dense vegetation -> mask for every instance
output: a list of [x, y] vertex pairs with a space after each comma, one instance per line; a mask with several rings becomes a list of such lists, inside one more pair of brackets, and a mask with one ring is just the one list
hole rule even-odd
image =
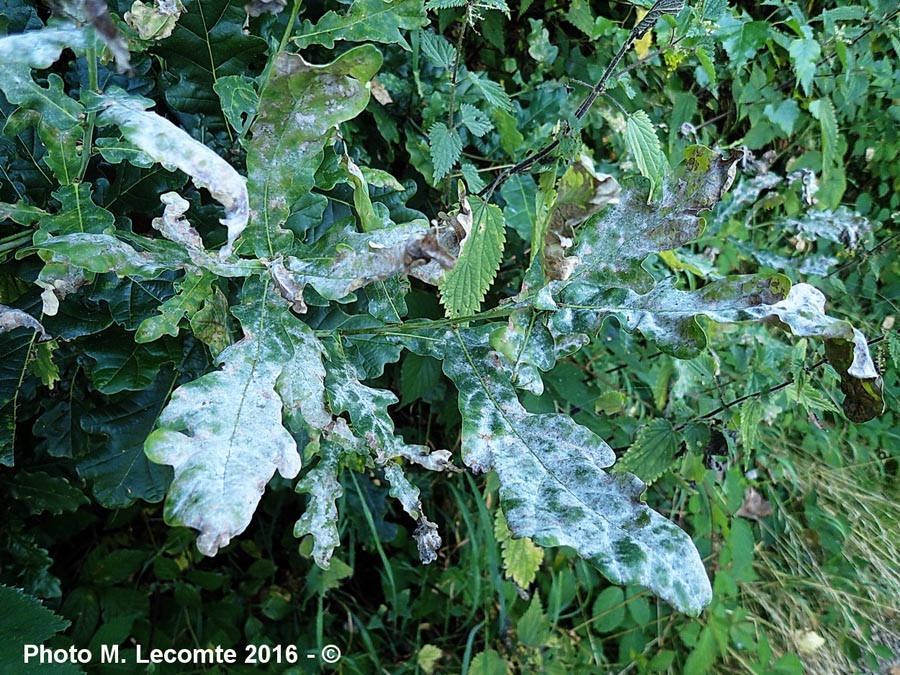
[[[236, 649], [239, 661], [215, 672], [474, 673], [884, 673], [898, 658], [900, 443], [896, 413], [900, 271], [896, 250], [900, 179], [900, 11], [892, 0], [828, 3], [625, 2], [466, 0], [255, 0], [59, 1], [53, 6], [0, 0], [0, 491], [7, 506], [0, 563], [0, 669], [4, 672], [206, 672], [198, 661], [134, 666], [153, 649]], [[24, 663], [24, 644], [86, 650], [90, 663]], [[114, 645], [127, 663], [100, 663]]]

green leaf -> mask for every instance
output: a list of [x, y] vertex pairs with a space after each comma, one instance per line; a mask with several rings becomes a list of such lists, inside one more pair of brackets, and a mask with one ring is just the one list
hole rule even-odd
[[520, 643], [526, 647], [536, 649], [544, 647], [550, 639], [551, 633], [551, 625], [541, 606], [540, 595], [534, 594], [528, 608], [519, 619], [516, 624], [517, 637]]
[[444, 358], [444, 370], [459, 390], [459, 407], [463, 418], [462, 441], [463, 461], [474, 471], [496, 470], [500, 481], [500, 495], [511, 531], [518, 537], [530, 537], [541, 546], [570, 546], [616, 583], [640, 583], [684, 612], [696, 614], [711, 600], [711, 590], [703, 564], [688, 535], [650, 509], [639, 498], [646, 486], [630, 474], [611, 475], [602, 470], [615, 460], [611, 448], [589, 430], [576, 424], [568, 415], [529, 413], [522, 407], [500, 361], [488, 345], [489, 326], [480, 328], [432, 334], [422, 341], [407, 340], [410, 350]]
[[420, 33], [420, 42], [422, 53], [435, 65], [448, 70], [452, 69], [457, 57], [457, 52], [454, 46], [449, 43], [443, 36], [437, 35], [429, 31], [423, 30]]
[[68, 26], [63, 28], [45, 29], [0, 38], [0, 63], [4, 64], [0, 72], [0, 87], [9, 103], [37, 111], [42, 117], [42, 122], [50, 129], [68, 130], [80, 124], [83, 108], [79, 103], [66, 95], [62, 78], [54, 72], [47, 77], [48, 87], [44, 88], [35, 83], [31, 75], [31, 70], [49, 68], [59, 57], [65, 47], [81, 50], [87, 42], [83, 29]]
[[20, 589], [0, 585], [0, 604], [4, 609], [0, 618], [0, 638], [5, 646], [0, 652], [0, 670], [11, 673], [20, 673], [24, 675], [36, 675], [47, 672], [51, 675], [73, 675], [82, 672], [80, 668], [70, 663], [60, 664], [40, 664], [35, 657], [26, 664], [23, 660], [22, 645], [40, 645], [55, 635], [67, 629], [72, 623], [64, 619], [42, 605], [38, 599], [27, 594]]
[[27, 509], [29, 514], [36, 515], [46, 512], [55, 515], [77, 510], [81, 506], [90, 502], [81, 490], [71, 484], [67, 479], [60, 476], [53, 476], [41, 471], [33, 472], [19, 472], [8, 479], [7, 487], [12, 498], [21, 502]]
[[641, 174], [650, 181], [651, 190], [648, 199], [648, 204], [652, 201], [658, 187], [662, 182], [666, 173], [667, 162], [653, 125], [645, 111], [639, 110], [629, 115], [626, 124], [625, 139], [629, 150], [634, 156], [638, 168]]
[[513, 538], [502, 510], [498, 509], [495, 516], [494, 529], [494, 537], [501, 546], [501, 553], [505, 576], [513, 581], [519, 588], [527, 589], [535, 579], [543, 559], [543, 549], [536, 545], [529, 537]]
[[799, 104], [794, 99], [786, 99], [775, 105], [771, 103], [767, 103], [763, 111], [765, 118], [769, 120], [780, 128], [784, 136], [789, 136], [793, 131], [796, 122], [800, 114]]
[[224, 368], [179, 387], [159, 417], [158, 428], [146, 439], [145, 452], [153, 462], [172, 465], [175, 476], [166, 500], [165, 517], [168, 524], [189, 526], [201, 531], [196, 544], [202, 553], [211, 556], [247, 527], [265, 488], [276, 470], [287, 479], [295, 477], [301, 467], [295, 441], [282, 425], [282, 400], [275, 388], [289, 348], [289, 339], [280, 326], [284, 305], [271, 299], [272, 289], [263, 283], [246, 284], [242, 305], [234, 310], [244, 329], [244, 338], [224, 350], [217, 360]]
[[167, 71], [178, 74], [178, 78], [163, 90], [168, 106], [182, 113], [211, 115], [218, 117], [222, 112], [221, 102], [214, 87], [221, 77], [246, 75], [251, 70], [250, 64], [264, 53], [267, 47], [266, 40], [243, 29], [248, 16], [242, 3], [229, 0], [180, 0], [185, 10], [178, 19], [172, 35], [155, 46], [153, 51], [166, 61]]
[[[29, 358], [36, 336], [34, 327], [22, 323], [22, 327], [10, 326], [8, 313], [4, 312], [0, 320], [0, 465], [13, 466], [14, 460], [13, 450], [17, 426], [18, 400], [20, 386], [25, 376]], [[3, 323], [3, 316], [8, 320]]]
[[488, 289], [493, 281], [500, 264], [505, 240], [505, 224], [499, 207], [487, 203], [475, 195], [461, 201], [459, 217], [466, 234], [460, 245], [460, 251], [455, 267], [447, 272], [440, 284], [441, 300], [448, 317], [455, 318], [477, 313]]
[[442, 122], [435, 122], [429, 130], [429, 148], [434, 168], [433, 179], [436, 185], [445, 175], [447, 175], [459, 159], [462, 149], [462, 141], [456, 129], [451, 130]]
[[124, 508], [139, 500], [155, 503], [162, 500], [171, 480], [171, 469], [152, 464], [143, 453], [144, 443], [174, 383], [174, 375], [165, 372], [148, 388], [140, 392], [117, 395], [106, 400], [104, 405], [77, 416], [78, 408], [76, 403], [70, 404], [67, 417], [78, 417], [72, 420], [89, 436], [76, 458], [78, 474], [91, 482], [94, 497], [106, 508]]
[[748, 63], [765, 44], [769, 37], [770, 29], [769, 23], [765, 21], [749, 21], [738, 19], [725, 15], [720, 22], [721, 30], [723, 34], [723, 46], [728, 56], [732, 67], [736, 70]]
[[86, 367], [95, 387], [101, 392], [109, 395], [125, 391], [140, 391], [150, 386], [157, 377], [162, 364], [173, 360], [172, 355], [164, 344], [158, 343], [150, 345], [135, 344], [128, 335], [121, 335], [114, 339], [107, 333], [102, 338], [94, 340], [84, 346], [84, 354], [92, 360]]
[[192, 317], [199, 310], [200, 306], [211, 298], [214, 291], [213, 287], [216, 277], [208, 272], [188, 270], [182, 279], [175, 283], [176, 294], [166, 299], [158, 308], [158, 314], [144, 319], [137, 328], [134, 340], [138, 343], [150, 343], [166, 335], [174, 337], [179, 334], [179, 323], [185, 316]]
[[846, 188], [846, 178], [843, 165], [843, 160], [838, 151], [838, 132], [837, 121], [834, 106], [830, 99], [818, 99], [811, 102], [809, 106], [810, 111], [820, 124], [822, 156], [822, 178], [817, 196], [818, 201], [826, 208], [835, 209], [840, 205], [841, 198]]
[[227, 121], [238, 134], [243, 134], [249, 124], [251, 124], [257, 113], [259, 105], [259, 96], [255, 88], [254, 80], [242, 75], [231, 75], [218, 78], [213, 87], [219, 97], [223, 113]]
[[509, 675], [510, 669], [506, 660], [502, 658], [498, 652], [492, 649], [480, 652], [473, 658], [468, 671], [474, 675]]
[[87, 182], [78, 184], [62, 186], [51, 195], [60, 203], [60, 207], [56, 213], [42, 218], [41, 223], [41, 231], [55, 235], [62, 235], [76, 233], [99, 233], [114, 227], [114, 216], [108, 211], [98, 206], [93, 199], [93, 186]]
[[487, 102], [491, 106], [507, 112], [512, 112], [514, 108], [511, 99], [501, 85], [478, 73], [469, 71], [468, 76], [468, 80]]
[[461, 121], [471, 133], [478, 137], [484, 136], [494, 127], [486, 115], [473, 105], [466, 103], [462, 103], [460, 107], [461, 117]]
[[628, 450], [616, 464], [616, 471], [633, 473], [646, 483], [651, 484], [671, 468], [680, 449], [680, 441], [672, 425], [668, 420], [658, 418], [652, 420], [640, 429]]
[[506, 204], [503, 209], [504, 219], [508, 226], [515, 230], [523, 241], [530, 242], [532, 237], [532, 231], [537, 217], [535, 200], [537, 191], [537, 187], [533, 178], [529, 175], [518, 174], [513, 176], [502, 185], [500, 193]]
[[750, 453], [756, 450], [756, 443], [758, 436], [758, 428], [764, 417], [764, 413], [763, 406], [756, 397], [747, 399], [741, 406], [740, 413], [740, 431], [742, 444], [745, 452]]
[[604, 633], [609, 633], [619, 627], [625, 618], [626, 608], [625, 594], [622, 588], [617, 586], [609, 586], [599, 593], [592, 609], [594, 624], [597, 630]]
[[314, 25], [305, 20], [300, 36], [292, 38], [300, 50], [314, 44], [320, 44], [332, 50], [336, 41], [365, 42], [369, 41], [399, 45], [408, 52], [411, 48], [399, 30], [412, 30], [428, 24], [422, 0], [354, 0], [346, 14], [340, 15], [333, 11], [328, 12]]
[[187, 133], [159, 115], [145, 110], [153, 101], [131, 95], [115, 87], [110, 87], [104, 95], [94, 97], [91, 105], [101, 110], [96, 122], [101, 126], [116, 125], [125, 138], [148, 156], [170, 170], [179, 169], [190, 176], [197, 188], [206, 188], [210, 193], [225, 209], [225, 217], [219, 221], [228, 228], [227, 242], [221, 253], [224, 258], [231, 254], [234, 242], [247, 225], [249, 210], [246, 180], [235, 171], [225, 160], [201, 143], [195, 140]]
[[268, 83], [260, 97], [258, 116], [252, 127], [252, 136], [247, 153], [248, 183], [253, 219], [244, 238], [257, 256], [273, 257], [277, 252], [290, 252], [293, 237], [283, 226], [289, 217], [291, 205], [308, 193], [315, 183], [315, 174], [323, 159], [323, 152], [332, 128], [355, 117], [365, 109], [369, 99], [368, 83], [382, 65], [381, 53], [373, 45], [364, 45], [346, 51], [329, 65], [312, 65], [295, 54], [280, 52], [275, 59]]
[[[818, 61], [821, 55], [821, 49], [818, 42], [814, 39], [808, 37], [791, 41], [788, 51], [798, 82], [801, 86], [806, 97], [810, 96], [812, 92], [812, 87]], [[811, 33], [810, 28], [805, 28]]]

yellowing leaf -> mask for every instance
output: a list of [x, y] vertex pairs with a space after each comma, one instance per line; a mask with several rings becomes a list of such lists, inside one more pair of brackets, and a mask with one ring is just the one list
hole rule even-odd
[[[636, 55], [640, 58], [644, 58], [649, 52], [652, 45], [652, 31], [648, 31], [642, 38], [634, 40], [634, 47]], [[647, 14], [649, 10], [638, 7], [635, 20], [635, 25], [636, 27]]]

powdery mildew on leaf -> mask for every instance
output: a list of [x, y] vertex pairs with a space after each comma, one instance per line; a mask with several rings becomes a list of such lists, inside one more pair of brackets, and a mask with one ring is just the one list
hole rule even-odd
[[282, 331], [272, 327], [278, 320], [277, 311], [263, 291], [262, 297], [249, 297], [244, 300], [254, 303], [235, 310], [244, 328], [245, 338], [223, 350], [218, 359], [224, 369], [206, 375], [178, 388], [159, 417], [158, 428], [146, 439], [145, 452], [152, 461], [173, 466], [175, 477], [166, 499], [165, 516], [168, 523], [192, 527], [199, 530], [198, 549], [206, 555], [213, 555], [247, 527], [266, 486], [276, 470], [286, 478], [294, 478], [300, 470], [300, 458], [294, 439], [282, 425], [282, 400], [275, 388], [285, 359], [286, 339]]
[[246, 236], [258, 256], [273, 257], [276, 253], [290, 251], [293, 237], [283, 226], [289, 215], [291, 206], [313, 187], [315, 172], [323, 160], [323, 150], [329, 139], [331, 129], [361, 113], [369, 101], [369, 82], [381, 66], [382, 56], [373, 45], [363, 45], [347, 51], [330, 64], [312, 65], [298, 55], [282, 52], [275, 58], [267, 85], [260, 96], [258, 117], [253, 125], [247, 155], [248, 182], [252, 207], [252, 223]]
[[[320, 461], [298, 483], [295, 491], [309, 495], [305, 511], [295, 524], [293, 535], [298, 538], [308, 535], [313, 537], [313, 558], [320, 567], [328, 568], [334, 551], [340, 544], [340, 537], [337, 527], [338, 516], [337, 501], [343, 494], [343, 489], [338, 479], [341, 454], [345, 451], [331, 438], [323, 438], [319, 445]], [[344, 420], [340, 419], [336, 423], [346, 426]]]
[[612, 475], [602, 470], [615, 462], [614, 452], [603, 440], [565, 415], [528, 413], [519, 402], [500, 356], [488, 347], [488, 327], [429, 335], [427, 339], [406, 341], [414, 352], [443, 359], [443, 369], [459, 390], [459, 407], [463, 418], [462, 445], [464, 462], [475, 471], [497, 470], [501, 485], [500, 493], [510, 528], [516, 536], [528, 536], [542, 546], [569, 545], [616, 583], [638, 583], [646, 586], [660, 597], [686, 613], [698, 614], [711, 598], [711, 589], [701, 560], [688, 535], [640, 501], [645, 485], [632, 475]]
[[96, 118], [99, 125], [116, 125], [126, 139], [148, 156], [170, 170], [178, 169], [189, 175], [196, 186], [207, 189], [213, 197], [224, 206], [226, 215], [220, 222], [228, 228], [227, 242], [220, 253], [223, 258], [231, 255], [234, 243], [246, 226], [249, 218], [249, 203], [246, 180], [230, 165], [206, 146], [195, 140], [186, 132], [162, 117], [146, 109], [152, 102], [137, 96], [132, 96], [113, 86], [105, 95], [98, 97], [98, 105], [102, 112]]
[[427, 25], [428, 21], [424, 11], [423, 0], [354, 0], [346, 14], [340, 15], [333, 11], [328, 11], [314, 26], [309, 20], [305, 21], [300, 35], [292, 39], [301, 49], [313, 44], [320, 44], [330, 49], [334, 47], [336, 41], [344, 40], [352, 42], [360, 42], [371, 41], [398, 45], [408, 51], [412, 50], [399, 29], [411, 30]]

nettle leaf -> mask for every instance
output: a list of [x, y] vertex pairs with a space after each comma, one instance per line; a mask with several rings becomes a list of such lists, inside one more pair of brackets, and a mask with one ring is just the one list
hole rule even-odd
[[501, 85], [483, 75], [469, 71], [468, 76], [468, 80], [489, 104], [493, 108], [497, 108], [506, 112], [512, 112], [514, 108], [512, 101]]
[[634, 155], [637, 166], [641, 174], [650, 181], [650, 193], [648, 197], [648, 204], [652, 201], [658, 187], [662, 182], [666, 173], [667, 162], [653, 125], [645, 111], [639, 110], [628, 116], [626, 124], [625, 138], [629, 151]]
[[457, 59], [457, 51], [455, 47], [441, 35], [437, 35], [428, 31], [422, 30], [420, 33], [420, 43], [422, 52], [434, 65], [450, 70]]
[[412, 50], [399, 30], [411, 30], [425, 26], [428, 22], [422, 0], [354, 0], [346, 14], [342, 16], [333, 11], [327, 12], [314, 26], [308, 20], [304, 22], [301, 34], [293, 39], [300, 50], [313, 44], [320, 44], [332, 50], [336, 41], [364, 42], [371, 41], [389, 44], [398, 44], [407, 51]]
[[499, 268], [505, 240], [505, 225], [501, 209], [474, 195], [464, 199], [460, 204], [459, 221], [467, 231], [460, 245], [460, 252], [455, 266], [446, 273], [440, 284], [441, 300], [450, 319], [477, 313], [488, 289]]
[[75, 511], [81, 506], [90, 502], [87, 496], [78, 488], [72, 485], [66, 478], [59, 476], [53, 476], [41, 471], [22, 471], [8, 478], [6, 486], [11, 497], [21, 503], [31, 515], [37, 515], [45, 512], [55, 515]]
[[491, 350], [487, 341], [491, 325], [428, 335], [424, 340], [407, 340], [407, 346], [415, 352], [443, 359], [443, 369], [459, 390], [459, 406], [462, 417], [462, 450], [464, 462], [475, 471], [495, 470], [500, 480], [500, 495], [511, 532], [518, 537], [531, 537], [539, 546], [570, 546], [616, 583], [640, 583], [682, 611], [697, 615], [711, 599], [711, 588], [702, 562], [689, 537], [672, 523], [647, 507], [640, 498], [646, 486], [634, 476], [623, 474], [612, 475], [602, 470], [614, 463], [614, 452], [605, 442], [564, 414], [530, 414], [521, 405], [500, 356]]
[[[4, 608], [3, 617], [0, 621], [0, 635], [7, 643], [12, 645], [41, 644], [55, 635], [69, 628], [71, 622], [58, 615], [43, 605], [39, 599], [27, 594], [21, 589], [0, 585], [0, 605]], [[39, 669], [24, 664], [19, 650], [5, 649], [0, 657], [0, 668], [9, 672], [36, 673]], [[41, 668], [64, 675], [78, 673], [79, 669], [73, 665], [62, 665], [57, 669], [42, 664]]]
[[830, 99], [822, 98], [811, 102], [809, 106], [810, 111], [820, 124], [822, 155], [822, 177], [816, 197], [823, 206], [830, 209], [837, 209], [846, 188], [846, 179], [842, 158], [838, 150], [837, 144], [839, 139], [836, 115], [834, 105]]
[[480, 137], [487, 133], [493, 129], [493, 125], [486, 115], [476, 107], [468, 103], [464, 103], [460, 105], [461, 120], [463, 125], [475, 136]]
[[244, 338], [225, 349], [216, 360], [224, 367], [176, 389], [158, 421], [158, 428], [146, 439], [145, 452], [153, 462], [171, 465], [174, 470], [174, 480], [166, 498], [165, 517], [168, 524], [189, 526], [201, 531], [196, 544], [203, 554], [211, 556], [247, 527], [265, 488], [277, 469], [284, 478], [294, 478], [300, 470], [300, 458], [294, 439], [282, 425], [283, 402], [275, 388], [290, 350], [290, 338], [280, 326], [284, 305], [273, 298], [270, 285], [251, 281], [245, 284], [243, 304], [233, 310], [244, 329]]
[[[810, 36], [805, 38], [792, 40], [789, 46], [788, 51], [798, 82], [801, 86], [806, 97], [810, 96], [812, 92], [812, 86], [817, 64], [821, 54], [820, 44]], [[806, 32], [811, 35], [810, 27], [804, 27]]]
[[460, 157], [462, 150], [462, 140], [457, 130], [448, 128], [443, 122], [435, 122], [429, 130], [429, 149], [434, 167], [433, 181], [437, 183], [450, 172]]
[[116, 125], [125, 138], [148, 156], [170, 170], [179, 169], [191, 177], [194, 184], [199, 188], [206, 188], [214, 198], [225, 207], [225, 217], [219, 221], [228, 228], [227, 242], [220, 253], [224, 258], [231, 255], [234, 242], [246, 226], [249, 216], [249, 206], [246, 181], [223, 159], [203, 144], [195, 140], [186, 132], [162, 117], [145, 109], [154, 102], [127, 93], [113, 86], [103, 96], [95, 96], [93, 106], [101, 111], [96, 121], [100, 126]]
[[[34, 327], [23, 324], [15, 325], [8, 320], [4, 323], [0, 323], [0, 465], [13, 466], [14, 460], [14, 443], [17, 427], [18, 399], [20, 384], [25, 376], [28, 362], [36, 336]], [[5, 312], [3, 316], [10, 316]]]
[[347, 51], [330, 64], [314, 66], [297, 55], [282, 52], [275, 58], [268, 83], [260, 98], [258, 115], [253, 125], [247, 155], [248, 181], [253, 219], [244, 238], [252, 247], [257, 256], [273, 257], [277, 252], [290, 251], [293, 235], [282, 227], [289, 217], [291, 205], [308, 193], [315, 184], [315, 174], [324, 157], [323, 151], [332, 128], [359, 115], [365, 108], [369, 99], [368, 83], [382, 65], [382, 55], [373, 45], [363, 45]]
[[680, 449], [680, 439], [669, 420], [657, 418], [652, 420], [638, 431], [637, 435], [628, 450], [615, 465], [615, 472], [628, 472], [634, 474], [648, 484], [652, 483], [671, 468]]

